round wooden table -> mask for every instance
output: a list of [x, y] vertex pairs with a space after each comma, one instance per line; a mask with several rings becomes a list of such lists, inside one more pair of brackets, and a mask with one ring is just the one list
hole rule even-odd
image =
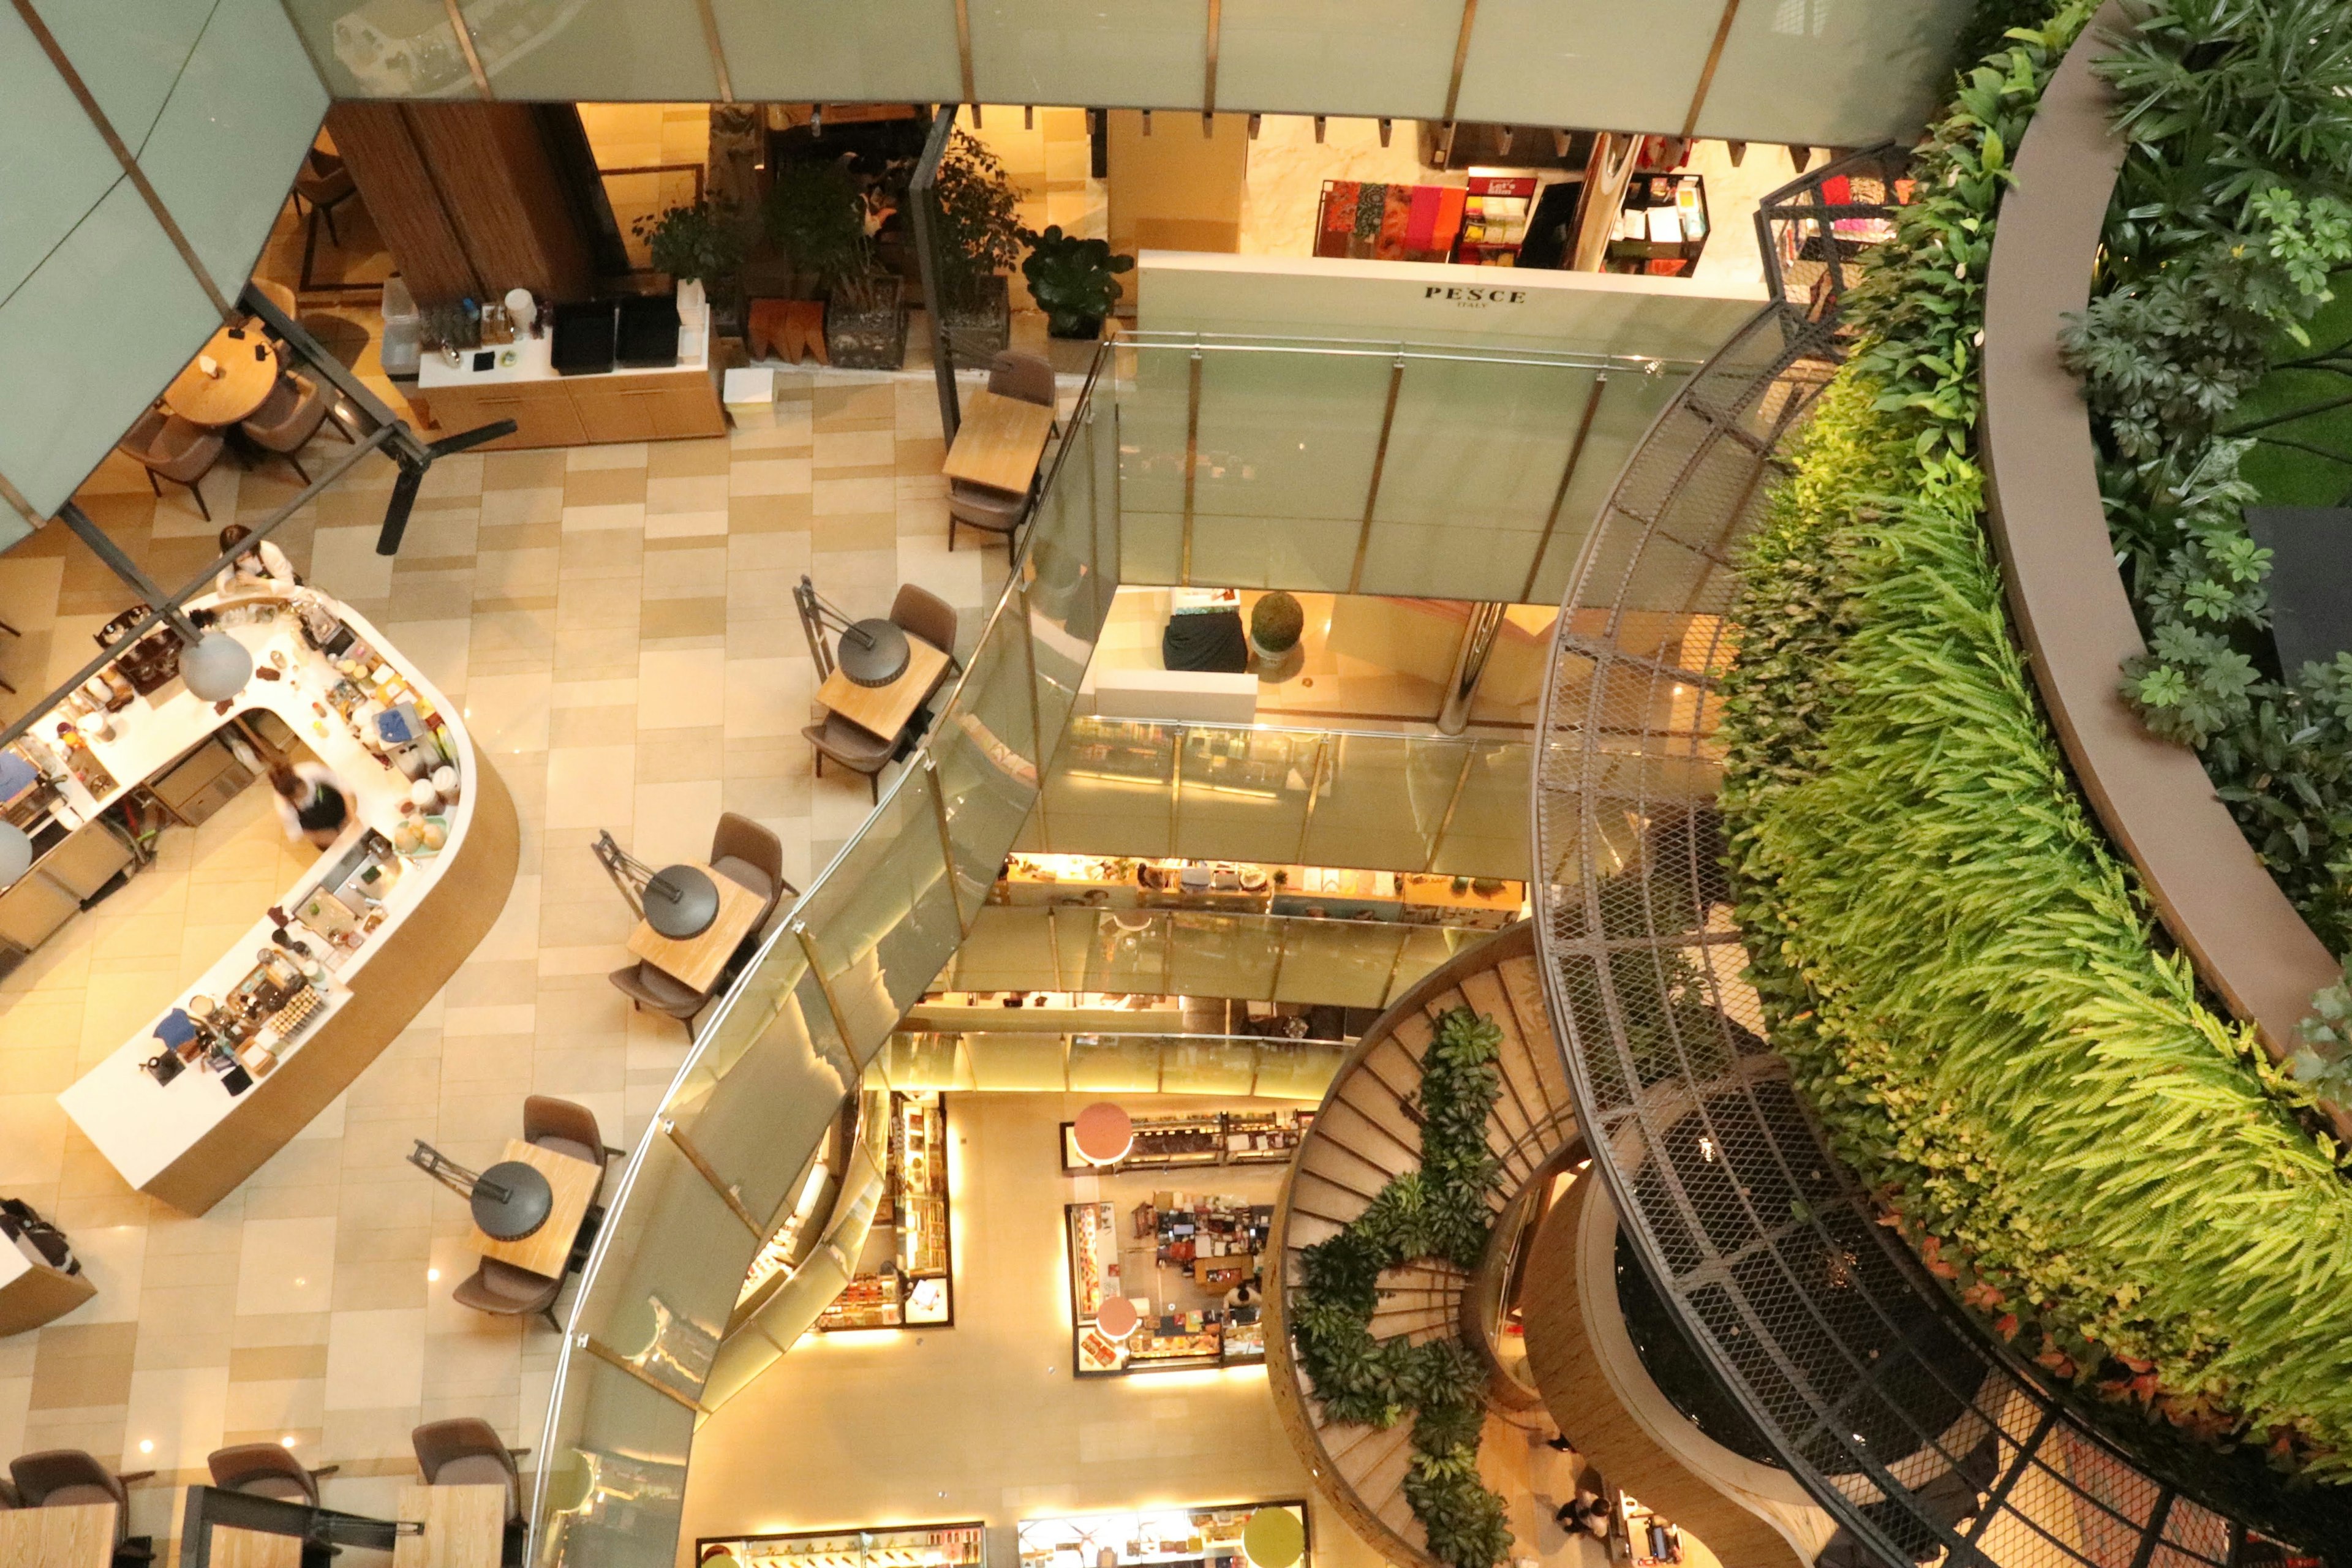
[[[164, 393], [164, 402], [171, 412], [195, 424], [212, 427], [227, 426], [251, 416], [268, 398], [279, 374], [279, 364], [258, 324], [252, 322], [218, 331], [197, 357], [174, 377]], [[207, 376], [199, 363], [207, 354], [220, 365], [219, 376]]]

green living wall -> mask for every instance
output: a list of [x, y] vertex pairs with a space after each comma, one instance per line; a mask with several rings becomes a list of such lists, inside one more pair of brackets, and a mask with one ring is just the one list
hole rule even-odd
[[[2050, 1373], [2218, 1445], [2260, 1445], [2277, 1463], [2326, 1480], [2352, 1478], [2352, 1195], [2307, 1084], [2273, 1068], [2247, 1031], [2205, 1006], [2186, 961], [2167, 948], [2131, 876], [2093, 825], [2038, 710], [1984, 534], [1974, 445], [1983, 277], [2009, 163], [2052, 69], [2089, 17], [2088, 5], [2066, 4], [2008, 37], [1962, 80], [1955, 105], [1922, 153], [1919, 192], [1852, 311], [1862, 343], [1823, 399], [1745, 562], [1741, 644], [1727, 710], [1725, 809], [1742, 929], [1771, 1031], [1842, 1153], [1878, 1190], [1885, 1218], [1990, 1328]], [[2262, 180], [2259, 169], [2200, 220], [2241, 236], [2237, 263], [2279, 308], [2262, 335], [2315, 308], [2294, 247], [2311, 214], [2306, 194]], [[2172, 88], [2245, 63], [2192, 0], [2168, 0], [2142, 36], [2146, 77]]]

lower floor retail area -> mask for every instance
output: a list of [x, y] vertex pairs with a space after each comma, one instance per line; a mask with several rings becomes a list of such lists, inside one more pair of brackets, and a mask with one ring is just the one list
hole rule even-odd
[[[1286, 1165], [1265, 1157], [1312, 1104], [1238, 1097], [1121, 1096], [1139, 1136], [1127, 1163], [1095, 1169], [1075, 1155], [1073, 1123], [1097, 1099], [1081, 1093], [943, 1094], [953, 1279], [953, 1325], [812, 1333], [706, 1422], [697, 1436], [680, 1542], [702, 1560], [719, 1547], [748, 1568], [1119, 1568], [1142, 1563], [1212, 1568], [1237, 1559], [1253, 1515], [1275, 1506], [1301, 1513], [1307, 1568], [1372, 1568], [1381, 1559], [1320, 1496], [1280, 1425], [1253, 1331], [1255, 1263]], [[1490, 1425], [1481, 1460], [1527, 1516], [1511, 1521], [1547, 1568], [1594, 1568], [1610, 1560], [1598, 1543], [1569, 1534], [1550, 1515], [1575, 1497], [1577, 1461], [1546, 1446], [1549, 1426]], [[1107, 1358], [1087, 1347], [1079, 1314], [1109, 1294], [1136, 1303], [1139, 1321]], [[1076, 1275], [1077, 1215], [1097, 1215], [1106, 1227], [1100, 1258], [1118, 1272], [1087, 1294]], [[1175, 1120], [1220, 1126], [1219, 1148], [1178, 1147], [1140, 1134]]]

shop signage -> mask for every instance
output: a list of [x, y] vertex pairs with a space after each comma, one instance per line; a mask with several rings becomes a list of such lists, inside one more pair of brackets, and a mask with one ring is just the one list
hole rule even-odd
[[1521, 304], [1527, 300], [1527, 290], [1520, 289], [1504, 289], [1483, 286], [1460, 286], [1429, 285], [1424, 288], [1424, 300], [1442, 299], [1463, 306], [1482, 308], [1490, 304]]

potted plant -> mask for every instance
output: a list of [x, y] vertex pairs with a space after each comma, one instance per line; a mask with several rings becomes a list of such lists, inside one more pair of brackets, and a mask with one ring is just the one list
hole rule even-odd
[[1099, 336], [1104, 320], [1125, 292], [1115, 276], [1133, 269], [1133, 257], [1113, 254], [1106, 241], [1066, 236], [1058, 226], [1050, 226], [1041, 233], [1024, 231], [1022, 237], [1033, 248], [1021, 267], [1034, 300], [1047, 317], [1050, 335], [1081, 340]]
[[682, 311], [701, 305], [708, 286], [716, 285], [723, 300], [746, 255], [748, 236], [739, 214], [730, 204], [704, 198], [690, 205], [675, 205], [656, 215], [638, 217], [633, 225], [634, 233], [647, 245], [651, 268], [674, 279]]
[[762, 210], [767, 237], [785, 264], [787, 298], [817, 300], [827, 280], [854, 266], [863, 233], [862, 198], [854, 175], [839, 162], [786, 162], [777, 169]]
[[1018, 195], [998, 159], [976, 139], [959, 130], [942, 156], [935, 183], [935, 229], [940, 300], [935, 302], [953, 360], [959, 364], [982, 365], [1009, 344], [1010, 331], [1009, 291], [1003, 273], [1020, 260], [1022, 231], [1018, 223]]
[[825, 318], [825, 337], [829, 362], [836, 368], [898, 370], [903, 365], [908, 333], [903, 279], [880, 266], [873, 236], [888, 214], [872, 211], [861, 196], [859, 209], [862, 215], [857, 237], [826, 280], [829, 291]]

